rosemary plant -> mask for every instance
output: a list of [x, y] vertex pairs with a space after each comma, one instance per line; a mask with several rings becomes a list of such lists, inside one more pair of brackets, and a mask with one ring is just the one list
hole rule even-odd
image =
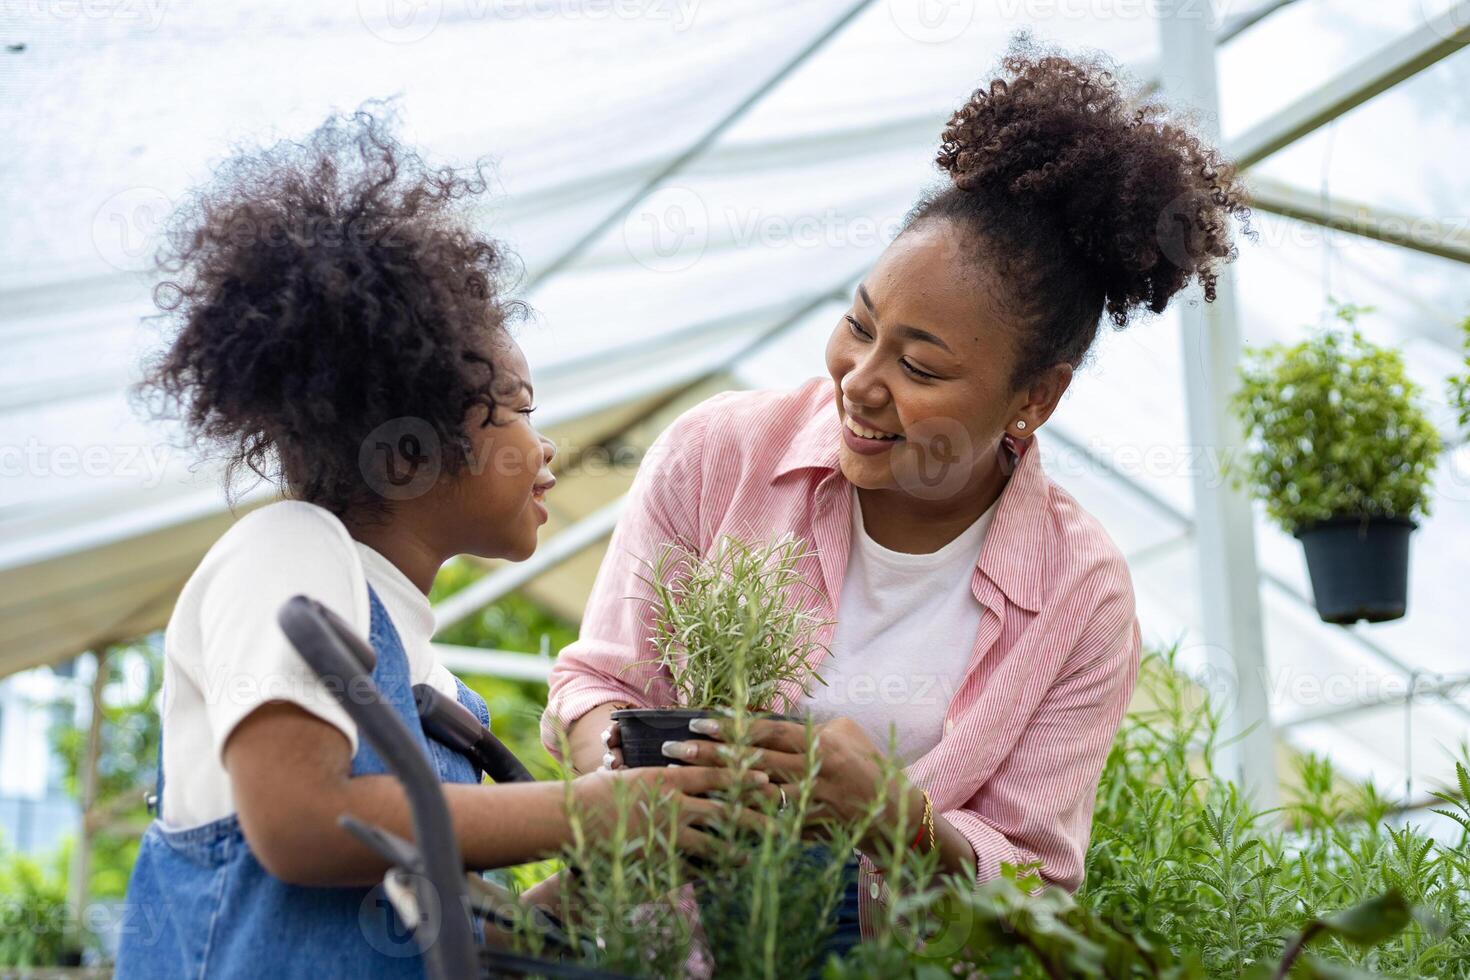
[[788, 536], [768, 545], [751, 545], [726, 536], [703, 557], [685, 546], [669, 546], [652, 564], [648, 582], [658, 606], [653, 639], [658, 654], [654, 661], [667, 668], [682, 705], [712, 710], [792, 711], [791, 691], [809, 692], [813, 683], [821, 683], [812, 662], [821, 648], [816, 636], [828, 622], [801, 608], [795, 596], [802, 591], [817, 592], [799, 571], [800, 563], [812, 553], [802, 540]]

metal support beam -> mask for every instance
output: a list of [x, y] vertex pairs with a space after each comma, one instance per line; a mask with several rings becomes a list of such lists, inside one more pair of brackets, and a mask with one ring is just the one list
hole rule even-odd
[[[1466, 46], [1470, 41], [1470, 0], [1463, 0], [1439, 15], [1425, 20], [1423, 25], [1289, 105], [1229, 143], [1225, 155], [1243, 169], [1247, 168]], [[1174, 0], [1168, 0], [1165, 9], [1176, 6]], [[1188, 66], [1176, 65], [1175, 74]]]
[[842, 32], [854, 19], [872, 4], [873, 0], [857, 0], [774, 73], [764, 80], [682, 152], [668, 162], [616, 207], [553, 260], [530, 277], [526, 287], [528, 293], [576, 260], [604, 234], [628, 216], [641, 200], [657, 188], [661, 183], [707, 151], [716, 141], [832, 39]]
[[[1273, 808], [1279, 801], [1274, 739], [1267, 696], [1265, 654], [1251, 503], [1246, 493], [1200, 468], [1193, 481], [1204, 643], [1229, 655], [1235, 675], [1234, 704], [1222, 706], [1222, 745], [1218, 755], [1221, 771], [1239, 783], [1256, 808]], [[1227, 408], [1240, 348], [1231, 270], [1227, 267], [1219, 276], [1215, 303], [1180, 303], [1185, 391], [1191, 441], [1197, 446], [1214, 448], [1224, 458], [1243, 441], [1241, 432]], [[1161, 0], [1159, 7], [1163, 77], [1172, 88], [1167, 94], [1199, 110], [1207, 139], [1218, 140], [1219, 103], [1214, 36], [1206, 20], [1195, 16], [1188, 0]]]
[[431, 644], [440, 663], [454, 673], [489, 676], [503, 679], [546, 683], [555, 660], [551, 657], [534, 654], [439, 643]]
[[1408, 675], [1404, 690], [1382, 694], [1346, 705], [1339, 705], [1308, 713], [1278, 723], [1278, 727], [1284, 729], [1353, 717], [1368, 711], [1389, 707], [1401, 706], [1408, 702], [1432, 698], [1445, 698], [1445, 703], [1464, 710], [1464, 705], [1452, 700], [1470, 690], [1470, 675], [1447, 676], [1443, 675], [1429, 675], [1437, 679], [1420, 684], [1417, 672]]
[[1216, 46], [1224, 45], [1268, 17], [1285, 7], [1297, 1], [1295, 0], [1270, 0], [1256, 9], [1235, 15], [1223, 24], [1216, 36]]
[[1470, 265], [1470, 233], [1465, 228], [1431, 218], [1401, 214], [1338, 198], [1323, 203], [1321, 195], [1258, 175], [1252, 175], [1249, 184], [1252, 208]]

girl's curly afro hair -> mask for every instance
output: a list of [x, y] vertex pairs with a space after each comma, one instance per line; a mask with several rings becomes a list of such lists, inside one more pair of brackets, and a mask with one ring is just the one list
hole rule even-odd
[[334, 116], [304, 139], [233, 156], [176, 212], [159, 259], [166, 278], [155, 290], [155, 301], [178, 328], [170, 346], [149, 366], [139, 391], [156, 414], [179, 414], [194, 439], [223, 453], [229, 486], [245, 468], [295, 496], [341, 514], [380, 514], [385, 502], [373, 489], [382, 478], [364, 470], [363, 442], [384, 422], [410, 417], [433, 428], [442, 472], [454, 473], [467, 462], [466, 415], [477, 404], [493, 412], [494, 352], [519, 304], [501, 299], [510, 261], [499, 244], [476, 233], [464, 209], [487, 185], [480, 166], [465, 172], [432, 167], [396, 141], [380, 108], [372, 105], [349, 115]]
[[1122, 328], [1139, 307], [1159, 314], [1173, 296], [1197, 278], [1207, 301], [1214, 301], [1218, 265], [1235, 258], [1230, 218], [1238, 218], [1249, 234], [1249, 211], [1231, 165], [1184, 126], [1164, 121], [1167, 109], [1157, 102], [1133, 102], [1102, 57], [1078, 59], [1043, 51], [1021, 34], [1002, 60], [1000, 76], [976, 92], [949, 118], [936, 163], [951, 177], [947, 185], [923, 198], [909, 214], [906, 227], [941, 218], [959, 225], [979, 260], [999, 273], [1007, 301], [1024, 325], [1012, 385], [1022, 388], [1052, 363], [1080, 364], [1093, 342], [1102, 314]]

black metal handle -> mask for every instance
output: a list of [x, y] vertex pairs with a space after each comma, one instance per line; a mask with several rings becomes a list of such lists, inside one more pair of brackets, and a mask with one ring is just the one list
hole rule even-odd
[[404, 722], [380, 697], [369, 675], [376, 659], [371, 648], [346, 623], [321, 604], [301, 595], [288, 600], [278, 612], [277, 620], [288, 639], [354, 721], [361, 732], [405, 788], [411, 811], [414, 836], [418, 843], [424, 875], [416, 880], [420, 908], [429, 920], [416, 926], [427, 976], [436, 980], [458, 980], [478, 974], [476, 947], [468, 913], [468, 899], [461, 853], [438, 777]]
[[429, 684], [420, 684], [413, 687], [413, 694], [422, 725], [428, 736], [469, 757], [497, 783], [518, 782], [534, 782], [535, 778], [510, 749], [491, 732], [462, 704], [448, 697]]

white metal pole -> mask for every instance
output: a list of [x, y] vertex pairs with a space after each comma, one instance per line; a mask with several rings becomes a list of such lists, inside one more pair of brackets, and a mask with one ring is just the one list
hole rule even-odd
[[[1280, 800], [1275, 764], [1275, 742], [1267, 695], [1265, 651], [1251, 503], [1243, 490], [1234, 489], [1215, 467], [1198, 466], [1193, 476], [1201, 616], [1206, 648], [1228, 654], [1233, 680], [1222, 707], [1224, 746], [1217, 755], [1220, 771], [1240, 784], [1256, 808], [1271, 808]], [[1231, 270], [1225, 268], [1219, 277], [1215, 303], [1180, 303], [1185, 394], [1191, 443], [1207, 451], [1190, 457], [1229, 460], [1243, 441], [1239, 426], [1228, 409], [1228, 398], [1235, 385], [1240, 346]], [[1186, 0], [1159, 0], [1162, 83], [1166, 95], [1197, 110], [1202, 137], [1218, 142], [1220, 135], [1214, 23], [1208, 6]]]

